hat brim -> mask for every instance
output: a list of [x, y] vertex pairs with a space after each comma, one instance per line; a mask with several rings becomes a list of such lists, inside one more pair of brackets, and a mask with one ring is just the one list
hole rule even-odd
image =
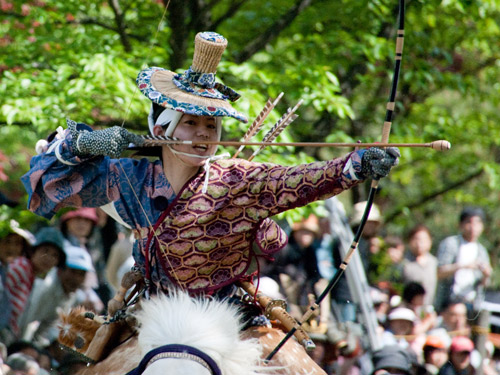
[[176, 73], [162, 68], [154, 67], [143, 69], [139, 74], [136, 81], [138, 87], [145, 96], [153, 102], [166, 108], [178, 111], [187, 114], [202, 116], [227, 117], [231, 117], [245, 123], [248, 122], [247, 118], [241, 113], [235, 110], [228, 101], [221, 99], [211, 98], [204, 96], [197, 95], [181, 90], [173, 81]]

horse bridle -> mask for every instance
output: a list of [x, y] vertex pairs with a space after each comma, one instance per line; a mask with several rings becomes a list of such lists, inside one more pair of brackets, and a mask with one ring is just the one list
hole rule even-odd
[[134, 369], [125, 375], [139, 375], [143, 373], [149, 365], [158, 360], [167, 358], [188, 359], [197, 362], [211, 372], [212, 375], [222, 375], [221, 370], [212, 358], [205, 353], [191, 346], [176, 344], [169, 344], [154, 349], [148, 352], [143, 358], [138, 366]]

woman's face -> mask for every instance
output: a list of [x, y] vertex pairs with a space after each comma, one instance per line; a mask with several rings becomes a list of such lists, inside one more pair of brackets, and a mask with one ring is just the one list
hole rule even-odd
[[409, 246], [412, 253], [416, 256], [425, 254], [429, 252], [432, 246], [432, 240], [429, 234], [426, 230], [420, 230], [414, 234], [409, 241]]
[[[216, 117], [190, 115], [184, 114], [177, 125], [172, 135], [180, 140], [201, 141], [218, 141]], [[212, 156], [215, 152], [217, 145], [208, 145], [204, 144], [190, 145], [185, 144], [181, 145], [174, 145], [173, 147], [176, 151], [201, 156], [204, 158], [195, 157], [191, 157], [184, 155], [178, 154], [178, 157], [187, 164], [193, 166], [199, 166], [203, 165], [207, 157]]]
[[68, 233], [74, 236], [79, 238], [83, 237], [85, 238], [89, 237], [92, 231], [94, 224], [92, 220], [86, 218], [78, 217], [73, 217], [75, 218], [68, 219], [66, 223]]

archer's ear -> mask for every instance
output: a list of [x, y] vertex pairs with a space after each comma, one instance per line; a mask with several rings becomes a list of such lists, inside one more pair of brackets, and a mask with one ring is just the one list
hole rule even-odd
[[161, 125], [155, 125], [153, 128], [153, 135], [156, 136], [163, 136], [165, 135], [165, 131]]

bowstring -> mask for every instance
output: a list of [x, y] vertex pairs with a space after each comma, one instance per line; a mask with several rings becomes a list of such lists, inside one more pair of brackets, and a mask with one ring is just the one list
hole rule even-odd
[[[153, 235], [159, 246], [160, 242], [150, 218], [141, 202], [137, 193], [129, 177], [124, 168], [120, 158], [118, 158], [118, 163], [127, 182], [130, 187], [139, 206], [147, 222], [148, 228]], [[183, 291], [185, 288], [181, 282], [173, 268], [169, 258], [167, 257], [164, 249], [160, 247], [160, 250], [167, 262], [178, 285]], [[134, 90], [128, 104], [121, 126], [124, 128], [125, 123], [129, 115], [132, 104], [132, 99], [136, 96], [138, 89], [136, 84]], [[171, 0], [168, 1], [157, 26], [153, 39], [155, 41], [160, 31], [161, 25], [165, 18]], [[141, 70], [143, 70], [148, 64], [149, 59], [152, 53], [152, 49], [150, 47], [142, 65]], [[145, 261], [149, 263], [148, 253], [149, 249], [145, 249]], [[149, 280], [145, 281], [149, 283]]]

